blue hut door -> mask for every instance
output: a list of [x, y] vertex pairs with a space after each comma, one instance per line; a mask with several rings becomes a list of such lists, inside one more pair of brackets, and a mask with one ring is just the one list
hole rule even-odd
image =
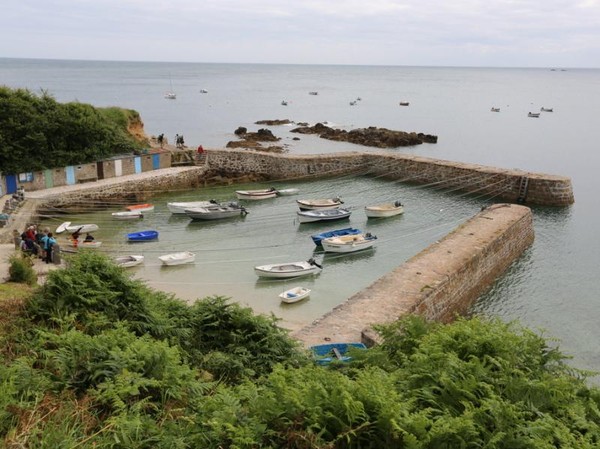
[[11, 194], [16, 193], [17, 189], [17, 176], [15, 175], [6, 175], [6, 180], [7, 194]]
[[75, 170], [74, 166], [67, 166], [65, 170], [66, 172], [66, 179], [67, 185], [73, 185], [76, 183], [75, 178]]
[[160, 154], [153, 154], [152, 157], [153, 165], [153, 169], [156, 170], [160, 168]]
[[138, 156], [134, 158], [135, 173], [137, 174], [142, 172], [142, 164], [141, 157]]

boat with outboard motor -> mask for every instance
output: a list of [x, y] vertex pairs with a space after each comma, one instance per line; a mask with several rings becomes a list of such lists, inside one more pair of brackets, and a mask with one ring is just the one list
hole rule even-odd
[[185, 214], [193, 220], [215, 220], [243, 216], [249, 212], [244, 207], [236, 203], [228, 203], [230, 204], [213, 205], [206, 207], [201, 207], [185, 209]]
[[277, 264], [272, 264], [259, 266], [255, 266], [254, 269], [255, 273], [260, 277], [269, 278], [288, 278], [297, 277], [315, 274], [321, 271], [322, 266], [316, 262], [313, 258], [312, 258], [307, 261], [292, 262]]
[[404, 209], [402, 204], [399, 200], [394, 202], [386, 203], [369, 206], [365, 206], [365, 213], [368, 218], [383, 218], [395, 216], [403, 213]]
[[333, 198], [305, 200], [296, 200], [300, 210], [319, 210], [336, 209], [340, 207], [344, 202], [338, 197]]
[[350, 235], [354, 235], [362, 233], [359, 229], [350, 227], [346, 228], [326, 231], [316, 234], [310, 235], [315, 245], [320, 246], [323, 239], [332, 237]]
[[305, 223], [323, 221], [331, 221], [345, 219], [350, 217], [351, 213], [349, 209], [340, 208], [338, 209], [312, 210], [300, 211], [297, 212], [298, 219], [300, 223]]

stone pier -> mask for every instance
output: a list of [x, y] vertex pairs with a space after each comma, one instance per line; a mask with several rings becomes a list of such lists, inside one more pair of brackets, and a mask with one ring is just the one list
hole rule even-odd
[[363, 342], [369, 346], [377, 342], [377, 335], [372, 329], [373, 325], [393, 322], [405, 314], [420, 314], [429, 319], [445, 322], [451, 321], [456, 315], [463, 314], [492, 284], [534, 241], [533, 216], [529, 207], [511, 204], [497, 204], [483, 210], [438, 242], [430, 246], [403, 264], [353, 296], [310, 325], [291, 335], [308, 346], [328, 342]]

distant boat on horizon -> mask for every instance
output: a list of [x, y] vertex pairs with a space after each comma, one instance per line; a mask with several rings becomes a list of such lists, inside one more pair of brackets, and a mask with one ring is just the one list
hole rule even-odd
[[176, 94], [173, 90], [173, 88], [171, 76], [170, 77], [170, 91], [166, 92], [164, 96], [165, 99], [176, 99]]

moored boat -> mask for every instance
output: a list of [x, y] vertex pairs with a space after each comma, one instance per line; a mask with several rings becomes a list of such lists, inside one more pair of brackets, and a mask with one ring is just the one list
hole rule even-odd
[[167, 207], [172, 214], [185, 214], [185, 209], [191, 209], [199, 207], [206, 207], [218, 204], [218, 202], [214, 200], [210, 200], [208, 201], [203, 201], [181, 202], [171, 202], [167, 203]]
[[187, 263], [191, 263], [195, 261], [195, 254], [191, 252], [187, 251], [172, 253], [167, 255], [159, 256], [158, 259], [165, 265], [171, 266], [176, 265], [186, 264]]
[[338, 197], [334, 198], [319, 199], [307, 200], [296, 200], [300, 210], [317, 210], [336, 209], [340, 207], [344, 202]]
[[129, 233], [127, 235], [127, 237], [130, 242], [136, 242], [149, 241], [157, 239], [159, 235], [159, 232], [155, 230], [147, 230], [143, 231]]
[[59, 234], [66, 231], [70, 233], [78, 232], [81, 233], [94, 232], [99, 229], [98, 225], [94, 224], [89, 224], [75, 225], [70, 222], [65, 222], [58, 226], [55, 233]]
[[256, 266], [254, 268], [255, 273], [260, 277], [269, 278], [288, 278], [297, 277], [315, 274], [321, 271], [322, 267], [311, 258], [307, 261], [293, 262], [287, 263]]
[[235, 203], [231, 203], [227, 205], [215, 205], [207, 207], [202, 207], [187, 209], [185, 209], [185, 214], [193, 220], [215, 220], [236, 217], [245, 215], [249, 212], [244, 207]]
[[491, 112], [500, 112], [500, 108], [492, 107], [491, 110]]
[[536, 113], [530, 112], [528, 113], [528, 117], [538, 118], [540, 117], [540, 113]]
[[323, 221], [332, 221], [344, 219], [349, 218], [352, 212], [348, 209], [340, 208], [338, 209], [312, 210], [298, 211], [297, 213], [298, 219], [300, 223], [305, 223]]
[[317, 246], [321, 245], [321, 241], [325, 238], [336, 237], [334, 236], [354, 235], [362, 233], [359, 229], [349, 227], [347, 228], [339, 229], [327, 231], [322, 232], [317, 234], [311, 235], [312, 240]]
[[374, 243], [377, 238], [369, 233], [365, 234], [350, 235], [330, 237], [323, 239], [321, 243], [325, 252], [346, 253], [359, 251], [373, 247]]
[[541, 107], [540, 111], [541, 110], [543, 112], [553, 112], [553, 108], [549, 108]]
[[119, 256], [114, 259], [115, 263], [119, 266], [125, 268], [136, 266], [141, 264], [144, 260], [144, 255], [126, 255], [124, 256]]
[[363, 343], [357, 342], [352, 343], [331, 343], [312, 346], [310, 348], [316, 363], [320, 365], [328, 365], [334, 361], [347, 362], [353, 358], [347, 353], [357, 350], [366, 350], [367, 348]]
[[129, 211], [145, 212], [149, 212], [154, 210], [154, 205], [146, 203], [142, 204], [141, 204], [126, 206], [126, 209]]
[[404, 211], [404, 207], [400, 201], [393, 202], [374, 205], [365, 207], [365, 213], [368, 218], [381, 218], [390, 217], [402, 214]]
[[298, 286], [283, 292], [278, 295], [281, 299], [282, 302], [287, 303], [295, 303], [300, 301], [310, 296], [311, 290], [304, 287]]
[[239, 190], [235, 191], [237, 198], [241, 200], [259, 200], [264, 199], [273, 198], [277, 196], [277, 190], [273, 188], [267, 188], [269, 189], [247, 190]]
[[115, 219], [122, 220], [139, 219], [143, 218], [143, 213], [139, 211], [123, 211], [119, 212], [115, 212], [110, 215]]
[[405, 101], [400, 101], [399, 104], [401, 106], [409, 106], [409, 102]]

